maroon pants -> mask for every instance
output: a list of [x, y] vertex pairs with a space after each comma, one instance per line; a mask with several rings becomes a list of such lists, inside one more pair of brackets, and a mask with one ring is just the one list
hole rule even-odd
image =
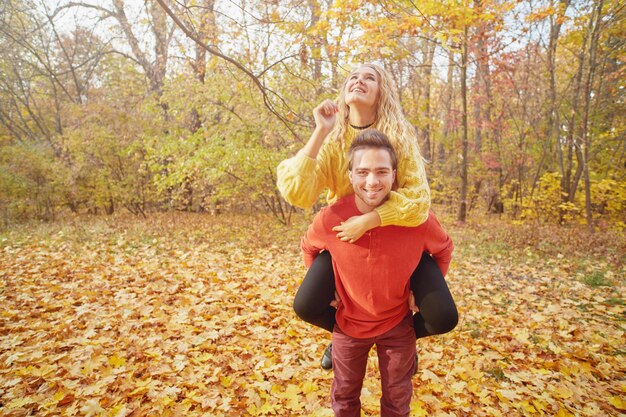
[[389, 331], [379, 336], [365, 339], [351, 337], [345, 334], [336, 325], [332, 337], [332, 349], [334, 378], [331, 391], [331, 402], [336, 417], [361, 417], [361, 406], [360, 395], [366, 370], [368, 354], [374, 343], [377, 347], [382, 390], [381, 407], [381, 417], [408, 417], [410, 412], [410, 405], [412, 390], [412, 376], [415, 371], [416, 362], [415, 357], [416, 353], [415, 346], [416, 337], [414, 332], [412, 316], [409, 312], [403, 321]]

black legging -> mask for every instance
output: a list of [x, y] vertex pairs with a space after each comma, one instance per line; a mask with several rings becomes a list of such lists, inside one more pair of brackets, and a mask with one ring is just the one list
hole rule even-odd
[[[424, 253], [417, 267], [411, 276], [410, 283], [419, 312], [414, 315], [413, 320], [415, 332], [417, 338], [449, 332], [458, 324], [458, 315], [456, 306], [443, 276], [435, 261], [429, 254]], [[327, 250], [318, 255], [307, 272], [303, 281], [296, 294], [294, 302], [294, 309], [296, 313], [302, 320], [332, 332], [334, 327], [336, 309], [328, 305], [334, 298], [335, 286], [331, 255]]]

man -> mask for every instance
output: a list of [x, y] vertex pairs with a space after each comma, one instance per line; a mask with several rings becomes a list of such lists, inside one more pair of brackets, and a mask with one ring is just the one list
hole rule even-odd
[[369, 350], [376, 343], [382, 384], [381, 417], [409, 416], [412, 387], [411, 378], [415, 371], [415, 334], [409, 303], [410, 289], [409, 280], [424, 251], [431, 254], [444, 275], [447, 271], [453, 248], [451, 240], [432, 213], [424, 224], [414, 228], [394, 226], [377, 227], [369, 231], [353, 244], [337, 239], [333, 228], [352, 217], [370, 212], [385, 202], [394, 185], [397, 163], [393, 148], [386, 136], [377, 130], [369, 129], [355, 138], [349, 150], [349, 177], [355, 194], [343, 198], [323, 209], [316, 215], [301, 243], [305, 263], [308, 268], [321, 251], [328, 251], [332, 257], [338, 301], [335, 326], [332, 337], [332, 355], [334, 378], [331, 393], [332, 407], [337, 417], [360, 417], [360, 394], [365, 374]]

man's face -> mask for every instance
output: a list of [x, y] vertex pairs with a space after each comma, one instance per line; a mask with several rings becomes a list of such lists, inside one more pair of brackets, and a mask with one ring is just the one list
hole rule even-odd
[[350, 181], [355, 192], [357, 206], [363, 213], [371, 211], [382, 204], [387, 198], [392, 188], [395, 178], [396, 171], [393, 170], [391, 158], [387, 150], [376, 148], [359, 149], [354, 153], [352, 168], [349, 174]]

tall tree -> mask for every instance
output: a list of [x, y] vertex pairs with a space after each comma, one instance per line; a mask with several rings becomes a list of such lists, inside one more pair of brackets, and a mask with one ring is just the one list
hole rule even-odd
[[468, 203], [467, 205], [468, 193], [468, 166], [469, 164], [468, 157], [469, 139], [468, 124], [467, 85], [468, 48], [468, 27], [466, 26], [464, 30], [461, 48], [461, 74], [460, 81], [462, 109], [462, 128], [461, 159], [461, 171], [460, 176], [461, 182], [459, 208], [457, 218], [458, 222], [465, 222], [467, 215]]
[[556, 6], [556, 12], [549, 15], [549, 22], [550, 26], [547, 53], [547, 74], [549, 83], [548, 110], [544, 136], [549, 139], [544, 141], [543, 150], [540, 162], [537, 165], [536, 173], [533, 182], [531, 195], [534, 189], [544, 167], [545, 162], [553, 145], [557, 152], [557, 159], [562, 166], [562, 159], [561, 148], [559, 144], [560, 120], [560, 115], [558, 110], [556, 76], [556, 67], [557, 49], [558, 41], [565, 18], [566, 13], [572, 0], [559, 0]]
[[420, 130], [421, 142], [423, 145], [423, 155], [427, 160], [432, 160], [433, 151], [432, 134], [432, 110], [431, 101], [432, 79], [433, 65], [435, 53], [437, 47], [436, 43], [428, 39], [423, 39], [423, 58], [422, 83], [421, 106], [423, 113], [424, 125]]
[[[476, 65], [476, 91], [474, 104], [475, 108], [475, 131], [474, 148], [477, 153], [481, 152], [483, 144], [483, 135], [485, 131], [485, 126], [491, 127], [491, 110], [493, 99], [491, 89], [490, 60], [490, 55], [488, 50], [489, 22], [485, 19], [480, 19], [477, 23], [476, 32], [474, 36], [474, 54]], [[484, 12], [484, 0], [474, 0], [474, 11], [481, 16]]]
[[578, 144], [579, 149], [578, 154], [579, 162], [584, 179], [585, 201], [585, 206], [586, 218], [589, 231], [594, 232], [591, 205], [591, 186], [589, 170], [589, 164], [590, 150], [592, 146], [589, 125], [590, 109], [592, 97], [594, 93], [593, 89], [596, 73], [598, 46], [600, 34], [602, 30], [602, 15], [604, 4], [604, 0], [600, 0], [595, 2], [588, 28], [590, 40], [589, 45], [589, 51], [587, 59], [587, 68], [583, 88], [584, 104], [581, 118], [580, 137]]
[[[453, 109], [454, 74], [455, 64], [454, 49], [450, 48], [448, 50], [448, 61], [446, 74], [447, 74], [442, 100], [443, 104], [442, 137], [447, 140], [452, 135], [454, 131], [453, 127], [455, 119]], [[445, 148], [442, 141], [439, 142], [436, 161], [439, 163], [443, 163], [446, 158]]]
[[168, 64], [170, 48], [176, 26], [168, 21], [165, 13], [155, 0], [146, 0], [140, 13], [144, 16], [140, 21], [146, 23], [148, 32], [152, 35], [150, 41], [144, 46], [144, 38], [136, 34], [141, 28], [129, 18], [128, 6], [125, 0], [109, 0], [112, 2], [107, 5], [93, 4], [85, 2], [70, 2], [60, 7], [56, 12], [68, 8], [79, 7], [97, 11], [102, 20], [111, 19], [115, 20], [117, 27], [126, 41], [131, 53], [127, 54], [123, 49], [117, 50], [121, 54], [126, 55], [141, 67], [149, 82], [150, 90], [159, 97], [163, 94], [163, 84]]
[[[218, 41], [218, 32], [215, 13], [215, 0], [202, 0], [196, 7], [200, 10], [197, 23], [196, 23], [198, 38], [203, 44], [213, 45], [217, 45]], [[194, 50], [195, 54], [191, 62], [194, 75], [200, 84], [204, 84], [206, 79], [207, 61], [207, 50], [199, 43], [194, 43]], [[196, 105], [191, 110], [191, 115], [190, 130], [195, 133], [202, 125], [202, 118]]]

